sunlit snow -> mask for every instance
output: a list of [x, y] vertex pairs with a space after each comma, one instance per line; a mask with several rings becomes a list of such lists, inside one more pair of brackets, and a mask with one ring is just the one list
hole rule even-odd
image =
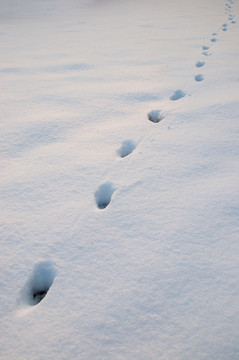
[[238, 184], [239, 48], [239, 0], [121, 0], [22, 0], [0, 1], [1, 26], [0, 31], [1, 54], [0, 61], [1, 92], [0, 151], [1, 244], [0, 359], [35, 360], [71, 359], [96, 360], [239, 360]]

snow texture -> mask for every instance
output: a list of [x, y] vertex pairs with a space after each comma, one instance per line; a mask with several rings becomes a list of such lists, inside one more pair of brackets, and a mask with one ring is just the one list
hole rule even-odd
[[[238, 0], [138, 0], [57, 0], [46, 1], [12, 0], [0, 2], [1, 25], [0, 36], [1, 117], [0, 126], [0, 190], [1, 208], [0, 245], [1, 253], [0, 276], [0, 359], [61, 360], [239, 360], [239, 304], [238, 177], [239, 51]], [[157, 122], [162, 114], [166, 114], [164, 120]], [[194, 81], [199, 74], [204, 80]]]

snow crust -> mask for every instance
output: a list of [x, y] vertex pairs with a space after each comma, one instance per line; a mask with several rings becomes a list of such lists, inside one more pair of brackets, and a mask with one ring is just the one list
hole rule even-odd
[[[10, 359], [155, 360], [235, 360], [239, 358], [238, 211], [238, 121], [239, 5], [237, 0], [124, 1], [91, 0], [13, 1], [0, 1], [1, 24], [0, 37], [1, 48], [0, 67], [1, 84], [0, 159], [1, 238], [0, 359]], [[165, 114], [163, 121], [149, 121], [148, 114], [155, 114], [155, 108]]]

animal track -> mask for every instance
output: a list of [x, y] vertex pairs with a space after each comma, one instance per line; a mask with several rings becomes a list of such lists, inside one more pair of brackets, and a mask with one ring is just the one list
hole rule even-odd
[[20, 296], [19, 303], [25, 306], [33, 306], [39, 304], [46, 295], [53, 283], [54, 279], [56, 275], [56, 271], [53, 266], [53, 264], [49, 261], [43, 261], [45, 262], [40, 262], [34, 266], [33, 272], [29, 279], [24, 286], [21, 292], [20, 291]]
[[170, 98], [170, 100], [175, 101], [180, 99], [184, 97], [186, 96], [184, 95], [186, 95], [184, 91], [180, 90], [176, 90]]
[[196, 63], [196, 67], [201, 67], [205, 65], [205, 62], [203, 61], [199, 61]]
[[229, 24], [225, 23], [222, 25], [222, 29], [223, 31], [227, 31], [228, 29], [228, 27], [227, 29], [228, 25]]
[[148, 113], [148, 119], [152, 122], [157, 123], [164, 119], [165, 118], [165, 114], [161, 111], [163, 110], [153, 110]]
[[206, 51], [205, 51], [201, 53], [205, 56], [211, 56], [211, 53], [210, 53]]
[[204, 78], [202, 74], [197, 74], [195, 77], [195, 81], [199, 81], [197, 82], [204, 80]]
[[99, 209], [104, 209], [110, 204], [112, 196], [115, 190], [115, 189], [112, 184], [113, 183], [108, 182], [99, 186], [98, 190], [94, 193], [95, 197], [96, 204]]
[[126, 157], [127, 156], [133, 152], [136, 147], [136, 145], [134, 141], [130, 140], [127, 140], [123, 141], [122, 145], [119, 150], [117, 150], [118, 155], [122, 158]]

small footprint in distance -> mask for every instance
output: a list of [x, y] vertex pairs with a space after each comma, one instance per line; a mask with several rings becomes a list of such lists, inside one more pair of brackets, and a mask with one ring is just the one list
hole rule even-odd
[[225, 22], [222, 26], [222, 30], [225, 31], [227, 31], [229, 29], [227, 28], [228, 24], [226, 23]]
[[204, 80], [204, 78], [202, 74], [197, 74], [195, 77], [195, 81], [198, 81], [199, 82]]
[[196, 67], [201, 67], [205, 65], [205, 61], [199, 61], [196, 63]]

